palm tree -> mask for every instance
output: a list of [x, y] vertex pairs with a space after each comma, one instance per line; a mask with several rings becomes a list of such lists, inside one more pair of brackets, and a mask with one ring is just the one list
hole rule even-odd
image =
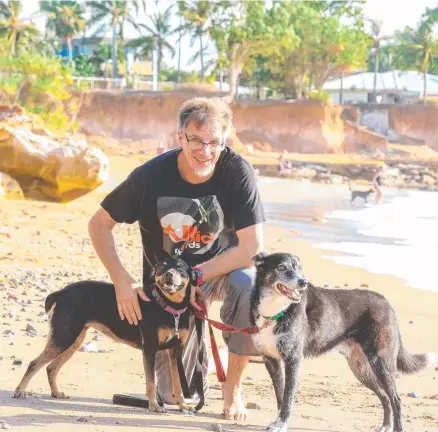
[[169, 51], [170, 55], [173, 57], [175, 53], [175, 48], [169, 43], [168, 38], [180, 31], [179, 27], [173, 28], [171, 22], [173, 5], [171, 5], [163, 12], [157, 12], [150, 17], [150, 24], [139, 24], [139, 28], [145, 29], [148, 33], [148, 34], [133, 40], [127, 46], [140, 49], [140, 55], [145, 58], [151, 51], [155, 49], [157, 53], [157, 73], [159, 77], [162, 66], [163, 59], [165, 51]]
[[89, 24], [92, 26], [95, 25], [99, 25], [98, 29], [94, 32], [99, 35], [102, 31], [106, 32], [109, 26], [112, 30], [112, 77], [115, 78], [117, 74], [117, 33], [123, 33], [123, 26], [125, 21], [130, 22], [135, 28], [139, 28], [136, 23], [140, 9], [146, 10], [146, 4], [145, 0], [133, 0], [129, 2], [121, 0], [103, 0], [99, 1], [90, 1], [89, 4], [91, 8], [92, 16]]
[[377, 80], [379, 69], [379, 64], [381, 44], [383, 41], [391, 39], [391, 36], [386, 36], [382, 35], [382, 30], [383, 22], [375, 19], [368, 19], [371, 24], [371, 29], [370, 34], [374, 48], [374, 79], [373, 96], [373, 100], [376, 101], [377, 91]]
[[56, 36], [63, 39], [67, 42], [68, 50], [68, 57], [69, 63], [72, 63], [73, 58], [72, 51], [72, 40], [75, 36], [77, 34], [85, 30], [86, 22], [84, 16], [84, 7], [75, 1], [47, 0], [49, 1], [41, 1], [40, 6], [41, 10], [48, 13], [48, 18], [47, 27], [55, 32]]
[[9, 43], [8, 56], [10, 57], [16, 54], [17, 48], [19, 44], [23, 46], [39, 36], [39, 31], [33, 24], [24, 22], [26, 21], [19, 18], [22, 11], [22, 5], [20, 1], [16, 0], [10, 0], [8, 1], [0, 1], [0, 37], [6, 37]]
[[187, 3], [185, 2], [180, 2], [182, 14], [187, 21], [186, 28], [192, 32], [191, 47], [198, 38], [199, 42], [199, 49], [190, 61], [194, 61], [199, 57], [201, 64], [201, 81], [204, 81], [205, 69], [204, 55], [206, 48], [204, 45], [204, 37], [209, 31], [209, 27], [208, 22], [215, 10], [216, 6], [214, 2], [203, 0], [198, 0]]
[[426, 21], [420, 25], [414, 37], [413, 43], [409, 46], [419, 53], [420, 68], [423, 73], [423, 102], [426, 103], [427, 91], [427, 77], [430, 64], [438, 53], [438, 41], [434, 35], [433, 30], [433, 25]]

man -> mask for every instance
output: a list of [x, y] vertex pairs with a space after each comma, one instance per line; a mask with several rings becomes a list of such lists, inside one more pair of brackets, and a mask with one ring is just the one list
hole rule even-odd
[[[232, 123], [231, 109], [220, 98], [195, 98], [185, 102], [180, 109], [177, 137], [179, 148], [160, 155], [134, 170], [129, 177], [105, 198], [89, 223], [89, 233], [96, 251], [108, 271], [115, 286], [119, 315], [131, 324], [137, 324], [141, 317], [137, 294], [144, 302], [149, 300], [120, 262], [115, 247], [111, 229], [118, 223], [139, 223], [143, 245], [143, 284], [147, 283], [158, 252], [164, 250], [173, 255], [178, 255], [195, 268], [199, 276], [198, 281], [208, 306], [214, 300], [222, 301], [221, 318], [224, 322], [237, 328], [249, 326], [249, 299], [254, 277], [251, 258], [262, 249], [262, 224], [265, 219], [254, 171], [249, 163], [225, 145]], [[250, 356], [258, 354], [248, 335], [226, 333], [224, 337], [229, 349], [227, 380], [223, 388], [225, 418], [244, 421], [247, 417], [241, 393], [243, 375]], [[165, 352], [159, 352], [156, 361], [158, 393], [165, 402], [172, 403], [173, 399], [168, 359]], [[196, 332], [193, 327], [184, 350], [183, 360], [189, 383], [196, 365], [197, 347]]]

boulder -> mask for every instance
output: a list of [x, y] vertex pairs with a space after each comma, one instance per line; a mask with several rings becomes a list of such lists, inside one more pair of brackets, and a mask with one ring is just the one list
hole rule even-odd
[[0, 172], [0, 199], [24, 199], [24, 195], [22, 190], [18, 182], [10, 176], [4, 172]]
[[28, 116], [24, 113], [18, 113], [11, 109], [7, 112], [4, 108], [0, 113], [0, 170], [15, 180], [19, 185], [26, 198], [60, 202], [67, 202], [77, 198], [93, 190], [107, 180], [109, 169], [109, 159], [100, 149], [90, 148], [84, 139], [74, 140], [70, 137], [58, 137], [46, 131], [39, 125], [35, 126], [32, 116]]

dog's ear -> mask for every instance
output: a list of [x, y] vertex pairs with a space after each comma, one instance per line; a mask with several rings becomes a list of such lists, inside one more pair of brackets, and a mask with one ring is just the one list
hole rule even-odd
[[265, 252], [260, 252], [260, 253], [251, 257], [251, 259], [256, 267], [264, 263], [264, 261], [267, 257], [269, 255]]
[[154, 255], [155, 263], [158, 263], [167, 259], [171, 257], [165, 250], [161, 250], [157, 252], [154, 252]]

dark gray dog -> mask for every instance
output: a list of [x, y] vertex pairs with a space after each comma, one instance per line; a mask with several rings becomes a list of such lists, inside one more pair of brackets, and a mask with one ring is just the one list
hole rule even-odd
[[[265, 364], [273, 382], [279, 411], [277, 419], [267, 428], [271, 432], [286, 432], [288, 420], [291, 414], [293, 398], [298, 386], [298, 376], [302, 358], [317, 357], [333, 349], [339, 351], [345, 356], [352, 371], [358, 380], [376, 394], [382, 403], [384, 414], [383, 424], [377, 432], [402, 432], [401, 405], [396, 389], [395, 378], [397, 371], [408, 374], [417, 372], [437, 362], [438, 356], [434, 354], [409, 354], [403, 346], [394, 310], [384, 296], [375, 292], [359, 289], [326, 289], [313, 286], [304, 278], [298, 257], [285, 253], [266, 254], [262, 253], [253, 258], [257, 271], [255, 287], [251, 298], [250, 313], [251, 324], [256, 326], [261, 330], [252, 337], [256, 346], [263, 355]], [[282, 363], [284, 363], [285, 376], [283, 376]]]

